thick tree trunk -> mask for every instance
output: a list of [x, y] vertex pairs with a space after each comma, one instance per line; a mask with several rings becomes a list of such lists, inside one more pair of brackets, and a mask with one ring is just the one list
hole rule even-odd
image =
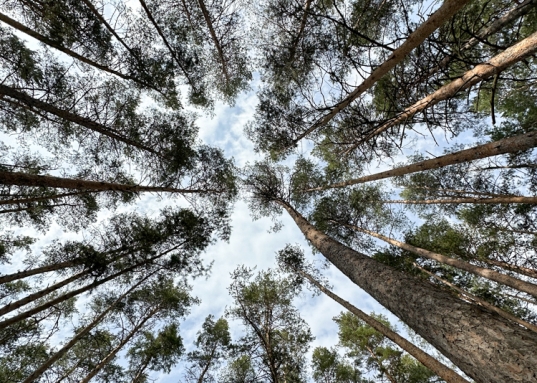
[[305, 191], [320, 191], [335, 188], [342, 188], [347, 186], [409, 174], [421, 171], [439, 168], [454, 164], [463, 163], [507, 153], [526, 150], [533, 148], [537, 146], [537, 132], [531, 132], [529, 133], [504, 139], [456, 152], [431, 159], [418, 162], [413, 164], [347, 181], [310, 189]]
[[51, 47], [68, 55], [84, 63], [106, 72], [127, 80], [133, 81], [146, 88], [152, 89], [162, 94], [162, 92], [149, 84], [147, 84], [133, 76], [129, 76], [98, 63], [62, 46], [49, 38], [27, 27], [6, 15], [1, 13], [0, 14], [0, 21], [1, 21], [22, 32]]
[[141, 5], [150, 21], [157, 31], [157, 32], [163, 41], [170, 53], [172, 57], [177, 64], [180, 69], [187, 80], [190, 86], [195, 89], [196, 87], [194, 83], [190, 78], [189, 74], [185, 69], [183, 65], [178, 58], [175, 52], [172, 48], [164, 34], [162, 30], [154, 18], [152, 14], [144, 0], [139, 0]]
[[521, 319], [501, 309], [478, 297], [467, 292], [455, 285], [441, 278], [433, 273], [414, 263], [414, 266], [423, 272], [442, 283], [448, 286], [459, 293], [462, 296], [484, 307], [489, 310], [498, 314], [506, 319], [510, 320], [523, 326], [536, 333], [537, 333], [537, 326]]
[[65, 120], [69, 121], [126, 144], [151, 153], [158, 154], [155, 150], [140, 143], [123, 136], [115, 132], [111, 129], [86, 117], [83, 117], [69, 111], [58, 108], [53, 105], [32, 97], [25, 93], [4, 85], [0, 84], [0, 94], [15, 99], [31, 108], [36, 108], [56, 116]]
[[213, 190], [196, 190], [180, 189], [165, 187], [159, 187], [135, 185], [120, 184], [105, 182], [66, 178], [57, 177], [14, 172], [6, 172], [0, 171], [0, 184], [7, 185], [44, 187], [70, 189], [89, 191], [109, 191], [137, 193], [142, 192], [159, 192], [182, 193], [190, 194], [199, 193], [207, 193]]
[[498, 74], [507, 68], [519, 62], [537, 51], [537, 31], [527, 38], [508, 48], [487, 62], [479, 65], [467, 72], [461, 77], [442, 87], [404, 110], [395, 117], [378, 127], [364, 138], [347, 150], [346, 149], [345, 154], [350, 152], [358, 147], [361, 143], [365, 142], [384, 131], [406, 121], [418, 113], [444, 100], [450, 99], [460, 92], [467, 89], [476, 84]]
[[15, 302], [11, 302], [5, 306], [0, 309], [0, 317], [19, 308], [38, 299], [43, 297], [50, 293], [59, 289], [74, 281], [78, 280], [89, 273], [89, 271], [83, 271], [60, 282], [48, 287], [33, 294], [31, 294]]
[[104, 318], [117, 304], [138, 287], [153, 274], [151, 274], [143, 278], [117, 299], [105, 310], [99, 315], [88, 325], [84, 329], [79, 332], [66, 344], [39, 367], [28, 377], [22, 383], [30, 383], [36, 380], [54, 363], [64, 355], [81, 339], [85, 336], [104, 319]]
[[359, 232], [365, 233], [392, 245], [413, 253], [419, 256], [433, 260], [446, 265], [452, 266], [490, 280], [500, 283], [531, 295], [537, 298], [537, 285], [513, 277], [508, 275], [502, 274], [493, 270], [474, 265], [460, 259], [453, 258], [405, 243], [372, 231], [348, 224], [343, 225]]
[[479, 307], [462, 301], [451, 294], [432, 285], [380, 263], [363, 254], [353, 250], [329, 237], [310, 224], [295, 210], [284, 201], [274, 201], [285, 208], [308, 240], [333, 264], [354, 282], [445, 355], [464, 372], [478, 382], [534, 382], [537, 378], [537, 334], [525, 329], [508, 321], [496, 314], [485, 311]]
[[412, 204], [416, 205], [439, 204], [506, 204], [510, 203], [519, 204], [537, 204], [537, 197], [517, 196], [511, 196], [507, 197], [478, 198], [469, 197], [428, 200], [386, 200], [380, 202], [395, 204]]
[[389, 339], [395, 343], [448, 383], [467, 383], [469, 382], [451, 369], [398, 334], [383, 324], [340, 297], [325, 287], [307, 273], [301, 270], [295, 269], [296, 272], [308, 280], [329, 297], [344, 307], [353, 314], [362, 320]]
[[219, 41], [214, 28], [210, 15], [206, 6], [204, 0], [197, 0], [210, 33], [214, 45], [217, 50], [222, 66], [223, 73], [227, 83], [229, 84], [230, 78], [228, 71], [227, 64], [222, 47]]
[[113, 359], [116, 355], [140, 330], [144, 326], [146, 322], [158, 313], [159, 309], [158, 307], [147, 314], [142, 321], [138, 323], [126, 337], [121, 341], [119, 345], [115, 348], [84, 378], [79, 383], [87, 383], [105, 366]]
[[62, 262], [50, 265], [40, 267], [11, 274], [0, 276], [0, 284], [6, 283], [25, 278], [31, 276], [53, 271], [59, 270], [71, 267], [78, 264], [74, 261], [65, 261], [67, 262]]
[[404, 43], [391, 54], [386, 61], [379, 66], [372, 72], [370, 76], [343, 100], [336, 105], [330, 112], [320, 119], [305, 131], [296, 137], [294, 144], [318, 128], [325, 125], [337, 115], [342, 110], [372, 87], [377, 81], [385, 75], [399, 63], [415, 48], [419, 45], [438, 28], [466, 4], [470, 1], [468, 0], [445, 0], [441, 7], [435, 12], [411, 34], [407, 38]]

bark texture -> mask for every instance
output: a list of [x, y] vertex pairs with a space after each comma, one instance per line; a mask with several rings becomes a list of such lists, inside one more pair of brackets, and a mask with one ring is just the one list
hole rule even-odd
[[332, 299], [344, 307], [349, 311], [399, 346], [440, 377], [448, 383], [467, 383], [469, 382], [454, 371], [395, 332], [383, 324], [340, 297], [322, 285], [310, 275], [301, 270], [295, 271], [307, 279], [320, 290]]
[[393, 51], [386, 61], [374, 70], [369, 77], [344, 99], [335, 106], [332, 110], [295, 139], [294, 142], [297, 142], [318, 128], [325, 125], [337, 115], [342, 110], [372, 87], [375, 83], [392, 69], [406, 57], [412, 50], [418, 46], [431, 34], [465, 5], [470, 0], [445, 0], [441, 7], [435, 12], [411, 34], [400, 47]]
[[305, 236], [326, 258], [348, 277], [435, 347], [463, 371], [478, 382], [486, 383], [497, 382], [535, 382], [537, 378], [537, 334], [508, 321], [497, 314], [488, 312], [478, 306], [467, 303], [425, 281], [419, 280], [380, 263], [363, 254], [353, 250], [329, 237], [310, 224], [288, 204], [282, 201], [276, 201], [286, 209]]
[[529, 133], [504, 139], [438, 157], [428, 160], [421, 161], [413, 164], [382, 172], [350, 180], [321, 187], [305, 190], [308, 191], [319, 191], [334, 188], [341, 188], [352, 185], [362, 183], [415, 173], [421, 171], [433, 169], [455, 164], [468, 162], [507, 153], [530, 149], [537, 146], [537, 132], [531, 132]]

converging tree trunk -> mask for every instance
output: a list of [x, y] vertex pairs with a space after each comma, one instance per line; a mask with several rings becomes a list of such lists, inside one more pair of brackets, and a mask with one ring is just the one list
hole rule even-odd
[[517, 196], [511, 196], [507, 197], [478, 198], [469, 197], [425, 200], [387, 200], [381, 201], [382, 203], [419, 205], [426, 204], [424, 205], [431, 204], [507, 204], [511, 203], [518, 204], [537, 204], [537, 197]]
[[300, 275], [308, 280], [326, 295], [344, 307], [349, 311], [372, 327], [386, 337], [395, 343], [448, 383], [467, 383], [469, 382], [454, 371], [398, 334], [383, 324], [340, 297], [325, 287], [310, 275], [302, 270], [293, 269]]
[[357, 148], [361, 143], [365, 142], [384, 131], [390, 128], [406, 121], [418, 113], [444, 100], [451, 98], [460, 92], [480, 82], [500, 73], [507, 68], [519, 62], [537, 51], [537, 31], [520, 42], [508, 48], [487, 62], [479, 65], [467, 72], [460, 78], [444, 86], [407, 108], [392, 119], [378, 127], [346, 151], [346, 154]]
[[77, 265], [76, 261], [69, 261], [61, 262], [36, 268], [18, 272], [6, 275], [0, 276], [0, 284], [6, 283], [25, 278], [31, 276], [53, 271], [59, 270], [71, 267]]
[[464, 6], [470, 0], [445, 0], [440, 8], [435, 12], [411, 34], [407, 38], [400, 47], [393, 51], [386, 61], [379, 66], [353, 91], [348, 96], [333, 107], [331, 111], [294, 139], [294, 145], [302, 139], [318, 128], [325, 125], [337, 115], [342, 110], [363, 94], [369, 89], [381, 78], [385, 75], [398, 64], [415, 48], [419, 45], [438, 28]]
[[497, 314], [488, 312], [477, 306], [462, 301], [448, 292], [382, 264], [361, 253], [353, 250], [322, 233], [309, 223], [295, 210], [285, 202], [278, 200], [276, 202], [288, 212], [307, 239], [333, 264], [348, 277], [445, 355], [463, 371], [478, 382], [504, 382], [508, 381], [533, 382], [537, 379], [537, 356], [535, 349], [537, 342], [537, 334], [508, 321]]
[[359, 232], [365, 233], [392, 245], [426, 258], [439, 262], [446, 265], [452, 266], [490, 280], [506, 285], [529, 294], [537, 298], [537, 285], [516, 278], [508, 275], [502, 274], [493, 270], [474, 265], [460, 259], [453, 258], [449, 257], [393, 239], [372, 231], [358, 227], [354, 225], [345, 224], [343, 225]]
[[417, 162], [413, 164], [382, 172], [342, 182], [320, 187], [309, 189], [305, 191], [320, 191], [335, 188], [341, 188], [352, 185], [362, 183], [415, 173], [426, 170], [434, 169], [454, 164], [462, 163], [508, 153], [531, 149], [537, 146], [537, 132], [531, 132], [526, 134], [516, 136], [504, 139], [456, 152], [445, 155], [428, 160]]

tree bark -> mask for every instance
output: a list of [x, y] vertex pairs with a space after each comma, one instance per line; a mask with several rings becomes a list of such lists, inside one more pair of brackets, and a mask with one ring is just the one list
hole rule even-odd
[[436, 261], [440, 263], [458, 268], [479, 276], [511, 287], [529, 294], [537, 298], [537, 285], [513, 277], [509, 275], [502, 274], [493, 270], [474, 265], [460, 259], [453, 258], [405, 243], [365, 229], [349, 224], [342, 224], [345, 226], [359, 232], [365, 233], [392, 245], [426, 258]]
[[89, 274], [89, 271], [83, 271], [60, 282], [48, 287], [33, 294], [31, 294], [15, 302], [11, 302], [5, 306], [0, 309], [0, 317], [19, 308], [40, 298], [46, 296], [46, 295], [63, 287], [70, 283], [79, 279], [85, 275]]
[[442, 101], [453, 97], [461, 91], [465, 90], [478, 83], [498, 74], [507, 68], [519, 62], [537, 51], [537, 31], [527, 38], [508, 48], [487, 62], [479, 65], [467, 72], [461, 77], [442, 87], [404, 110], [395, 117], [378, 127], [364, 138], [345, 151], [345, 155], [357, 148], [361, 143], [365, 142], [384, 131], [390, 128], [406, 121], [418, 113]]
[[11, 274], [0, 276], [0, 284], [2, 284], [21, 279], [31, 276], [43, 273], [52, 271], [59, 270], [77, 265], [76, 261], [67, 261], [49, 265], [40, 267]]
[[415, 267], [442, 283], [457, 291], [460, 295], [465, 297], [486, 308], [491, 311], [495, 312], [506, 319], [510, 320], [523, 326], [536, 333], [537, 333], [537, 326], [521, 319], [505, 311], [482, 299], [465, 291], [457, 286], [441, 278], [433, 273], [414, 263]]
[[333, 264], [348, 277], [445, 355], [464, 372], [478, 382], [534, 382], [537, 378], [537, 334], [512, 323], [496, 314], [485, 311], [479, 307], [460, 300], [451, 294], [432, 285], [380, 263], [363, 254], [353, 250], [326, 235], [307, 222], [298, 212], [285, 202], [276, 200], [288, 212], [307, 239]]
[[0, 184], [6, 185], [29, 186], [57, 188], [81, 190], [92, 192], [93, 191], [109, 191], [137, 193], [142, 192], [158, 192], [185, 193], [190, 194], [199, 193], [218, 192], [215, 190], [179, 189], [166, 187], [148, 186], [120, 184], [105, 182], [66, 178], [15, 172], [8, 172], [0, 171]]
[[119, 345], [115, 348], [84, 378], [79, 383], [87, 383], [105, 366], [106, 366], [125, 345], [125, 344], [129, 342], [132, 337], [137, 334], [139, 330], [143, 327], [148, 320], [158, 313], [159, 308], [157, 307], [150, 312], [141, 322], [136, 325], [128, 335], [121, 341]]
[[85, 336], [104, 319], [105, 316], [123, 299], [135, 289], [138, 287], [153, 274], [151, 274], [143, 278], [117, 299], [105, 310], [99, 315], [88, 325], [81, 331], [79, 332], [66, 344], [39, 367], [28, 377], [22, 383], [30, 383], [36, 380], [54, 363], [64, 355], [81, 339]]
[[469, 382], [451, 369], [392, 330], [383, 324], [340, 297], [325, 287], [310, 275], [302, 270], [295, 269], [296, 272], [311, 282], [315, 286], [329, 297], [344, 307], [357, 317], [365, 322], [376, 330], [399, 346], [440, 377], [448, 383], [467, 383]]
[[147, 84], [133, 76], [126, 75], [120, 72], [98, 63], [62, 46], [49, 38], [31, 29], [2, 13], [0, 13], [0, 20], [14, 28], [34, 38], [39, 41], [80, 61], [101, 70], [119, 77], [123, 79], [133, 81], [146, 88], [152, 89], [162, 94], [162, 92], [149, 84]]
[[421, 171], [439, 168], [454, 164], [463, 163], [507, 153], [531, 149], [537, 146], [537, 132], [532, 132], [504, 139], [438, 157], [431, 159], [422, 161], [409, 165], [378, 173], [350, 180], [321, 187], [312, 188], [305, 191], [320, 191], [335, 188], [342, 188], [347, 186], [409, 174]]
[[388, 59], [374, 70], [369, 77], [344, 99], [337, 104], [330, 112], [316, 122], [304, 132], [298, 135], [294, 141], [294, 145], [303, 138], [318, 128], [325, 125], [330, 121], [342, 110], [372, 87], [377, 81], [385, 75], [406, 57], [412, 50], [418, 46], [431, 34], [466, 4], [470, 1], [468, 0], [445, 0], [440, 8], [435, 12], [410, 35], [401, 46], [392, 52]]
[[32, 97], [25, 93], [4, 85], [0, 84], [0, 94], [17, 100], [32, 108], [36, 108], [56, 116], [65, 120], [69, 121], [116, 140], [137, 148], [154, 154], [158, 154], [155, 150], [140, 143], [119, 134], [106, 126], [96, 122], [90, 119], [76, 114], [69, 111], [58, 108], [53, 105]]
[[536, 279], [537, 279], [537, 270], [521, 266], [511, 264], [506, 262], [488, 258], [486, 259], [477, 259], [480, 261], [496, 266], [513, 271], [520, 274]]
[[48, 201], [46, 200], [58, 199], [66, 197], [80, 195], [85, 193], [81, 192], [74, 192], [70, 193], [66, 193], [54, 195], [37, 197], [24, 198], [20, 199], [0, 200], [0, 206], [4, 205], [25, 204], [35, 202]]
[[307, 19], [309, 14], [308, 14], [310, 6], [311, 6], [312, 0], [306, 0], [306, 2], [304, 6], [304, 11], [298, 31], [297, 36], [290, 51], [290, 57], [287, 65], [290, 66], [294, 61], [297, 48], [306, 25]]

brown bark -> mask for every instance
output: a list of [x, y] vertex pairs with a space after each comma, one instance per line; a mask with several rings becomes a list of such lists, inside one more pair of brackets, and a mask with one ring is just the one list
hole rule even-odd
[[440, 377], [448, 383], [467, 383], [469, 382], [451, 369], [398, 334], [383, 324], [340, 297], [322, 285], [310, 275], [304, 271], [295, 269], [295, 271], [307, 279], [320, 290], [332, 299], [344, 307], [349, 311], [399, 346]]
[[482, 299], [467, 292], [455, 285], [441, 278], [433, 273], [414, 263], [415, 267], [442, 283], [448, 286], [459, 293], [460, 295], [469, 299], [491, 311], [497, 313], [506, 319], [510, 320], [523, 326], [536, 333], [537, 333], [537, 326], [521, 319], [497, 307]]
[[537, 334], [518, 326], [495, 314], [461, 300], [451, 294], [428, 283], [384, 265], [365, 255], [351, 249], [326, 235], [307, 222], [298, 212], [285, 202], [279, 200], [275, 202], [285, 208], [310, 243], [343, 273], [445, 355], [464, 372], [478, 382], [534, 382], [537, 378]]
[[37, 197], [24, 198], [18, 199], [4, 200], [0, 200], [0, 206], [4, 205], [25, 204], [35, 202], [48, 201], [46, 200], [56, 199], [84, 194], [85, 193], [77, 192], [74, 192], [70, 193], [66, 193], [54, 195]]
[[487, 62], [479, 65], [467, 72], [461, 77], [442, 87], [404, 110], [395, 117], [378, 127], [364, 138], [350, 148], [345, 151], [345, 154], [350, 152], [357, 148], [361, 143], [365, 142], [384, 131], [406, 121], [418, 113], [442, 101], [453, 97], [458, 93], [469, 88], [474, 85], [491, 77], [498, 74], [507, 68], [519, 62], [537, 51], [537, 31], [527, 38], [508, 48]]
[[372, 87], [377, 81], [385, 75], [406, 57], [412, 50], [418, 46], [431, 34], [466, 4], [470, 1], [468, 0], [445, 0], [440, 8], [435, 12], [410, 35], [400, 47], [393, 51], [386, 61], [379, 66], [372, 72], [370, 76], [343, 100], [336, 105], [330, 112], [316, 122], [304, 132], [297, 136], [293, 143], [296, 143], [318, 128], [325, 125], [337, 115], [342, 110]]
[[308, 14], [312, 1], [313, 0], [306, 0], [306, 2], [304, 6], [304, 13], [302, 17], [298, 32], [292, 47], [291, 48], [290, 52], [290, 57], [287, 65], [291, 65], [294, 61], [297, 48], [300, 41], [306, 25], [307, 20], [309, 13]]
[[441, 199], [429, 200], [386, 200], [381, 202], [386, 203], [409, 204], [417, 205], [424, 204], [470, 204], [468, 203], [477, 204], [505, 204], [509, 203], [522, 204], [537, 204], [537, 197], [517, 196], [509, 196], [507, 197], [477, 198], [468, 197], [458, 198]]
[[145, 324], [146, 322], [158, 313], [159, 309], [158, 307], [148, 313], [141, 322], [139, 322], [125, 338], [121, 341], [119, 345], [115, 348], [84, 378], [79, 383], [87, 383], [105, 366], [111, 361], [115, 356], [138, 332]]
[[146, 88], [149, 88], [155, 90], [160, 93], [163, 93], [149, 84], [147, 84], [133, 76], [126, 75], [120, 72], [98, 63], [79, 54], [61, 45], [47, 37], [27, 27], [4, 14], [0, 13], [0, 21], [1, 21], [22, 32], [51, 47], [68, 55], [84, 63], [106, 72], [127, 80], [133, 81]]
[[32, 108], [36, 108], [66, 120], [72, 122], [96, 132], [139, 149], [153, 153], [157, 153], [152, 149], [140, 143], [123, 136], [115, 132], [111, 129], [86, 117], [80, 116], [67, 110], [60, 109], [53, 105], [32, 97], [25, 93], [4, 85], [0, 84], [0, 94], [17, 100]]
[[28, 377], [22, 383], [30, 383], [36, 380], [54, 363], [64, 355], [81, 339], [85, 336], [96, 326], [101, 322], [104, 318], [118, 303], [151, 276], [149, 274], [134, 285], [126, 292], [117, 299], [105, 310], [99, 315], [88, 325], [84, 329], [79, 332], [66, 344], [39, 367]]
[[343, 225], [359, 232], [365, 233], [392, 245], [413, 253], [426, 258], [431, 259], [440, 263], [458, 268], [479, 276], [527, 293], [537, 298], [537, 285], [516, 278], [509, 275], [502, 274], [493, 270], [474, 265], [460, 259], [453, 258], [405, 243], [385, 236], [381, 234], [364, 229], [354, 225], [344, 224]]
[[210, 15], [203, 0], [198, 0], [199, 5], [208, 28], [212, 39], [221, 61], [222, 67], [223, 72], [226, 79], [226, 83], [230, 83], [230, 77], [228, 71], [227, 64], [222, 47], [219, 41], [215, 31], [213, 25]]
[[15, 302], [11, 302], [0, 309], [0, 317], [19, 308], [40, 298], [67, 285], [68, 284], [81, 278], [89, 273], [89, 271], [83, 271], [60, 282], [48, 287], [33, 294], [31, 294]]
[[515, 265], [505, 262], [493, 259], [488, 258], [486, 259], [477, 259], [489, 264], [513, 271], [520, 274], [533, 278], [537, 279], [537, 270], [521, 266]]
[[54, 264], [40, 267], [11, 274], [7, 275], [0, 276], [0, 284], [2, 284], [21, 279], [31, 276], [43, 273], [62, 269], [74, 266], [77, 264], [75, 261], [67, 261], [63, 262]]
[[378, 173], [326, 186], [309, 189], [305, 191], [319, 191], [334, 188], [341, 188], [352, 185], [362, 183], [415, 173], [421, 171], [439, 168], [454, 164], [463, 163], [507, 153], [525, 150], [533, 148], [537, 146], [537, 131], [504, 139], [456, 152], [431, 159], [422, 161], [409, 165]]
[[197, 193], [218, 192], [215, 190], [180, 189], [165, 187], [119, 184], [106, 182], [77, 179], [65, 178], [50, 176], [13, 172], [6, 172], [0, 171], [0, 184], [6, 185], [29, 186], [57, 188], [70, 189], [89, 191], [111, 191], [136, 193], [143, 192], [158, 192], [185, 193], [190, 194]]

